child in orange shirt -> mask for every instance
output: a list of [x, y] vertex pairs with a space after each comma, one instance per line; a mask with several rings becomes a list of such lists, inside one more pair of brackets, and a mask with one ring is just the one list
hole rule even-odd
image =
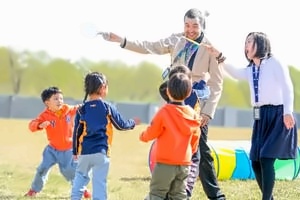
[[163, 105], [152, 120], [151, 125], [144, 131], [140, 135], [140, 140], [146, 142], [156, 139], [157, 146], [156, 155], [156, 164], [152, 173], [152, 177], [150, 185], [150, 190], [148, 199], [164, 200], [167, 196], [170, 199], [187, 199], [187, 194], [186, 187], [189, 170], [191, 163], [192, 154], [197, 151], [200, 134], [200, 121], [199, 114], [192, 108], [184, 103], [184, 100], [191, 94], [192, 88], [192, 82], [188, 74], [180, 73], [175, 73], [169, 78], [167, 85], [167, 94], [170, 100], [168, 104]]
[[[191, 106], [197, 113], [201, 113], [201, 107], [200, 107], [203, 102], [206, 101], [210, 94], [210, 90], [208, 86], [206, 84], [209, 79], [210, 79], [210, 73], [206, 72], [202, 74], [199, 82], [193, 82], [191, 95], [184, 100], [185, 104]], [[190, 167], [190, 170], [186, 187], [186, 192], [187, 190], [188, 197], [191, 197], [193, 188], [198, 176], [199, 172], [200, 157], [200, 153], [199, 148], [197, 152], [193, 154], [192, 159], [192, 163]], [[191, 73], [190, 69], [186, 66], [182, 65], [178, 65], [170, 68], [163, 73], [163, 77], [165, 78], [169, 78], [176, 73], [183, 73], [189, 75], [191, 78]], [[161, 84], [159, 88], [159, 92], [162, 98], [168, 103], [170, 100], [166, 92], [168, 80], [166, 80]]]
[[[74, 178], [75, 174], [76, 164], [73, 160], [72, 145], [73, 130], [74, 124], [74, 119], [78, 106], [72, 106], [64, 104], [62, 91], [56, 87], [50, 87], [42, 91], [41, 98], [47, 108], [44, 111], [40, 113], [38, 117], [29, 123], [29, 129], [33, 132], [39, 131], [45, 129], [49, 143], [45, 148], [43, 152], [43, 156], [42, 161], [38, 167], [33, 181], [30, 190], [24, 196], [32, 197], [36, 196], [43, 188], [47, 180], [50, 168], [56, 164], [58, 164], [60, 172], [64, 176], [66, 180], [72, 182]], [[86, 189], [83, 195], [87, 198], [90, 198], [90, 194]]]

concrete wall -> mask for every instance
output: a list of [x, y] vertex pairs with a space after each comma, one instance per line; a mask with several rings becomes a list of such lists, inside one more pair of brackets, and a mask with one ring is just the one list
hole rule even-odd
[[[11, 118], [30, 119], [34, 118], [44, 109], [44, 105], [39, 98], [19, 96], [14, 96], [0, 95], [0, 118]], [[251, 109], [239, 109], [231, 107], [224, 107], [222, 108], [218, 108], [216, 112], [215, 117], [209, 124], [213, 126], [234, 127], [252, 127], [253, 122], [252, 111]], [[130, 118], [137, 117], [144, 123], [149, 123], [159, 107], [155, 104], [128, 103], [113, 103], [121, 113], [125, 119]], [[78, 104], [83, 102], [70, 98], [64, 98], [65, 103], [73, 105]], [[300, 124], [300, 113], [295, 113], [296, 119]]]

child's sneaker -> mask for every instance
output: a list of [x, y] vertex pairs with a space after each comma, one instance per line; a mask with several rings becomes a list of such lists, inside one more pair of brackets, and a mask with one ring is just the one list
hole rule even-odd
[[85, 190], [83, 194], [83, 197], [86, 198], [91, 198], [92, 197], [91, 193], [87, 190]]
[[35, 197], [37, 194], [37, 192], [31, 189], [23, 196], [30, 197]]

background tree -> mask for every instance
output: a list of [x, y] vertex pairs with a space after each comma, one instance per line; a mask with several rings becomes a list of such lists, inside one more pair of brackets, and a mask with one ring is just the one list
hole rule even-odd
[[27, 51], [19, 53], [12, 51], [14, 50], [8, 50], [8, 55], [10, 70], [12, 85], [13, 90], [13, 94], [18, 94], [20, 93], [20, 89], [23, 77], [23, 74], [25, 70], [28, 65], [27, 61], [29, 56]]
[[299, 80], [300, 74], [300, 70], [298, 70], [294, 67], [290, 67], [290, 69], [289, 67], [290, 73], [292, 80], [294, 88], [294, 96], [295, 100], [294, 102], [295, 110], [300, 110], [300, 78]]
[[[64, 92], [64, 97], [69, 98], [82, 99], [84, 95], [83, 90], [83, 79], [87, 72], [92, 71], [97, 71], [102, 72], [107, 76], [109, 83], [109, 92], [106, 100], [114, 102], [129, 102], [152, 103], [159, 103], [161, 99], [158, 92], [158, 88], [162, 81], [161, 74], [163, 70], [159, 67], [149, 62], [142, 62], [137, 65], [128, 65], [119, 61], [109, 61], [93, 62], [86, 59], [82, 59], [76, 62], [71, 62], [67, 60], [59, 58], [52, 58], [45, 52], [32, 52], [26, 51], [18, 53], [6, 48], [0, 48], [0, 94], [16, 94], [39, 97], [42, 90], [46, 87], [55, 85], [61, 88]], [[220, 101], [219, 106], [229, 106], [243, 108], [250, 108], [249, 95], [250, 95], [248, 83], [243, 81], [236, 81], [231, 78], [227, 77], [224, 80], [224, 89]], [[300, 70], [294, 67], [289, 68], [294, 87], [295, 103], [295, 110], [300, 111], [300, 78]], [[271, 85], [269, 89], [273, 89]]]
[[0, 48], [0, 84], [0, 89], [1, 93], [7, 94], [12, 92], [11, 83], [12, 85], [10, 78], [11, 80], [10, 71], [11, 71], [9, 67], [9, 61], [8, 50], [5, 48]]

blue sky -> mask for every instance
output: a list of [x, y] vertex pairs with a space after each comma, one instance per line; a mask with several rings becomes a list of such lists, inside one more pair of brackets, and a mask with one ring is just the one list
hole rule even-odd
[[193, 0], [178, 1], [146, 0], [111, 0], [107, 1], [95, 0], [11, 0], [1, 2], [0, 13], [0, 46], [10, 47], [18, 51], [28, 50], [35, 51], [44, 50], [54, 57], [60, 57], [73, 60], [84, 58], [96, 61], [107, 60], [120, 60], [128, 64], [136, 64], [142, 61], [152, 62], [161, 67], [169, 66], [170, 56], [142, 55], [121, 49], [117, 44], [104, 41], [101, 37], [91, 39], [84, 36], [80, 29], [82, 24], [89, 23], [95, 24], [100, 31], [111, 31], [133, 39], [141, 39], [154, 40], [169, 36], [172, 32], [179, 32], [183, 30], [183, 15], [189, 8], [196, 7], [202, 10], [206, 10], [211, 14], [207, 19], [207, 28], [206, 33], [215, 46], [222, 50], [227, 57], [229, 62], [237, 66], [243, 67], [247, 64], [243, 52], [245, 38], [248, 33], [254, 31], [266, 32], [270, 38], [273, 52], [283, 64], [293, 65], [300, 68], [300, 61], [297, 48], [300, 44], [299, 39], [300, 31], [297, 27], [297, 22], [300, 18], [300, 13], [297, 9], [296, 0], [277, 1], [265, 0], [209, 0], [205, 1]]

